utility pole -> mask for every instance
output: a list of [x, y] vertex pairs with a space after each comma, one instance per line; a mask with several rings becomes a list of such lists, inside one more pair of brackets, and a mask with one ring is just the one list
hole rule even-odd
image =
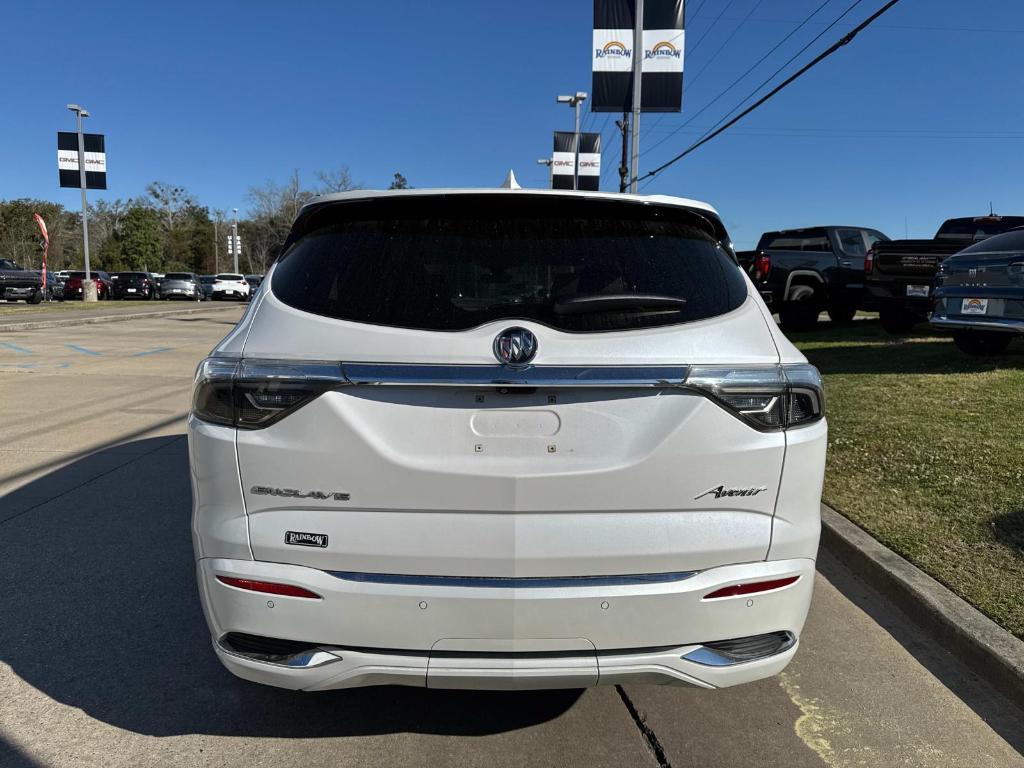
[[240, 246], [238, 235], [237, 216], [238, 208], [233, 208], [232, 237], [232, 252], [234, 257], [233, 268], [235, 274], [239, 274], [239, 254]]
[[580, 130], [580, 105], [589, 97], [586, 92], [578, 91], [573, 95], [560, 95], [555, 98], [558, 103], [566, 103], [573, 107], [575, 112], [574, 127], [574, 172], [573, 189], [578, 190], [579, 166]]
[[630, 192], [636, 194], [638, 187], [640, 144], [640, 128], [642, 69], [644, 48], [643, 41], [644, 0], [635, 0], [635, 16], [633, 58], [633, 95], [632, 112], [633, 112]]
[[616, 121], [616, 126], [620, 129], [622, 136], [622, 146], [621, 159], [619, 169], [620, 180], [619, 189], [619, 193], [625, 193], [628, 187], [629, 169], [628, 165], [629, 147], [629, 113], [624, 111], [622, 121]]
[[[215, 267], [214, 274], [219, 273], [219, 242], [218, 223], [218, 219], [214, 218], [213, 222], [215, 231], [215, 235], [214, 239], [215, 245]], [[215, 213], [215, 216], [219, 216], [219, 213]]]
[[84, 140], [82, 119], [89, 116], [89, 112], [78, 104], [68, 104], [67, 108], [77, 114], [77, 137], [78, 159], [81, 194], [85, 279], [82, 284], [82, 295], [83, 301], [97, 301], [97, 293], [95, 284], [91, 278], [88, 227], [88, 219], [86, 169], [84, 155]]

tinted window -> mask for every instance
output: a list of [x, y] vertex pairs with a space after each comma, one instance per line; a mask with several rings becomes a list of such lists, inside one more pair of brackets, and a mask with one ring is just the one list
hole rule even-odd
[[[356, 322], [441, 331], [464, 330], [498, 319], [528, 319], [568, 331], [602, 331], [668, 325], [709, 318], [736, 309], [746, 298], [746, 285], [738, 267], [710, 233], [707, 220], [683, 209], [612, 202], [528, 197], [458, 195], [383, 199], [328, 205], [314, 212], [304, 224], [305, 234], [290, 244], [273, 275], [271, 289], [284, 303], [308, 312]], [[644, 305], [642, 295], [661, 297]]]
[[218, 274], [216, 277], [217, 280], [230, 281], [241, 281], [244, 279], [242, 275], [238, 274]]
[[981, 253], [1012, 252], [1024, 252], [1024, 229], [1021, 229], [995, 236], [984, 242], [973, 245], [960, 252], [957, 256]]
[[831, 252], [832, 248], [825, 230], [818, 228], [805, 230], [797, 230], [769, 233], [763, 235], [758, 246], [758, 250], [787, 250], [825, 252]]
[[844, 253], [853, 256], [863, 256], [866, 250], [863, 236], [861, 230], [857, 229], [842, 229], [836, 231], [836, 235], [840, 243], [840, 246]]
[[193, 274], [187, 273], [167, 273], [164, 278], [166, 280], [178, 280], [191, 281], [195, 279]]
[[199, 279], [202, 284], [206, 285], [215, 283], [216, 278], [213, 276], [201, 276]]
[[944, 222], [936, 235], [936, 239], [950, 239], [981, 240], [993, 235], [1000, 234], [1024, 225], [1024, 217], [1014, 216], [1004, 217], [982, 217], [955, 219]]

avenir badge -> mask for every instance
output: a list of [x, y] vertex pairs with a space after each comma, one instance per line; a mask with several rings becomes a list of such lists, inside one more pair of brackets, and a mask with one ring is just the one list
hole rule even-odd
[[328, 535], [318, 533], [287, 531], [285, 534], [285, 544], [293, 545], [326, 548], [328, 544]]

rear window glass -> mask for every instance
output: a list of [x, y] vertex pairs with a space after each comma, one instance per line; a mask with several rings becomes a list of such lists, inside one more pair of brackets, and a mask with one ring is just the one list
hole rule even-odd
[[825, 229], [810, 229], [771, 233], [763, 235], [758, 246], [759, 251], [764, 249], [823, 252], [831, 252], [832, 248]]
[[242, 275], [238, 274], [218, 274], [216, 277], [217, 280], [228, 281], [241, 281], [244, 279]]
[[189, 273], [168, 273], [164, 275], [164, 280], [183, 280], [187, 281], [190, 280], [194, 280], [194, 276]]
[[936, 235], [936, 239], [981, 240], [993, 235], [1001, 234], [1017, 227], [1024, 226], [1024, 217], [1014, 216], [1005, 216], [1003, 217], [985, 217], [954, 219], [944, 222]]
[[461, 195], [445, 197], [413, 197], [330, 204], [311, 214], [305, 233], [286, 249], [273, 275], [271, 289], [285, 304], [312, 313], [355, 322], [425, 330], [458, 331], [501, 319], [526, 319], [571, 332], [607, 331], [685, 323], [724, 314], [738, 307], [746, 298], [746, 284], [738, 267], [712, 235], [707, 221], [685, 209], [604, 201], [527, 197]]

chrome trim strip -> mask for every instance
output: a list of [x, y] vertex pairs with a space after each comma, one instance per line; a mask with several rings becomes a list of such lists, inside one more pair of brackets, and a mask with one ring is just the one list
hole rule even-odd
[[999, 331], [1014, 333], [1024, 333], [1024, 320], [990, 318], [986, 320], [966, 319], [962, 320], [950, 319], [946, 316], [933, 317], [930, 321], [931, 325], [937, 328], [961, 329], [973, 329]]
[[715, 649], [701, 646], [685, 654], [681, 658], [704, 666], [725, 667], [767, 659], [790, 650], [797, 642], [796, 636], [791, 632], [787, 631], [788, 639], [776, 650], [769, 654], [755, 658], [737, 659]]
[[217, 647], [225, 654], [250, 661], [280, 667], [308, 669], [343, 660], [341, 656], [316, 648], [273, 661], [263, 658], [258, 654], [248, 654], [232, 649], [221, 639], [216, 642]]
[[689, 579], [699, 572], [694, 571], [645, 574], [554, 577], [483, 577], [461, 576], [433, 576], [336, 571], [326, 571], [330, 575], [343, 580], [365, 583], [420, 586], [499, 588], [552, 588], [637, 585], [675, 582]]
[[531, 366], [515, 369], [500, 365], [440, 365], [353, 363], [342, 363], [344, 375], [349, 383], [360, 385], [437, 386], [601, 387], [622, 388], [665, 387], [682, 387], [689, 373], [689, 366]]

